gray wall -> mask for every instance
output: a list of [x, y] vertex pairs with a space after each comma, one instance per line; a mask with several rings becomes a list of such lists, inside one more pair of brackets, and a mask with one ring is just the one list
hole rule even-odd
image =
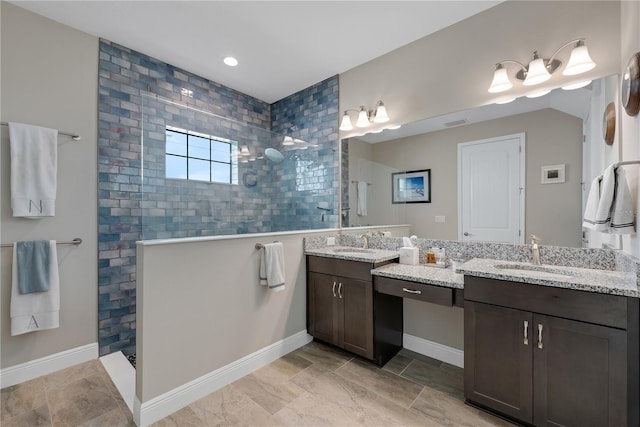
[[[553, 109], [545, 109], [537, 111], [386, 142], [373, 144], [371, 160], [401, 170], [431, 169], [432, 181], [432, 202], [425, 204], [411, 204], [406, 206], [406, 222], [412, 224], [412, 232], [420, 237], [432, 239], [458, 240], [457, 184], [457, 145], [461, 143], [524, 132], [526, 141], [526, 171], [525, 236], [533, 233], [541, 237], [546, 245], [581, 247], [581, 241], [582, 120]], [[566, 164], [566, 182], [561, 184], [541, 185], [541, 166]], [[445, 223], [435, 223], [435, 215], [445, 215]], [[382, 203], [389, 206], [391, 198], [385, 198]], [[372, 211], [381, 210], [386, 206], [374, 206]]]
[[2, 220], [0, 224], [3, 242], [37, 239], [69, 240], [75, 237], [83, 238], [84, 243], [78, 247], [58, 246], [61, 289], [60, 328], [11, 337], [9, 315], [12, 248], [1, 248], [2, 273], [0, 279], [2, 328], [1, 367], [8, 367], [73, 348], [97, 342], [97, 179], [96, 164], [98, 39], [21, 9], [4, 1], [0, 5], [2, 12], [1, 22], [2, 42], [1, 101], [2, 121], [16, 121], [78, 133], [83, 137], [79, 143], [61, 135], [58, 140], [58, 185], [55, 217], [33, 220], [12, 217], [10, 206], [9, 153], [8, 129], [1, 126], [1, 140], [2, 174], [0, 178]]
[[[306, 329], [306, 274], [302, 240], [309, 232], [297, 234], [240, 237], [196, 242], [138, 245], [138, 300], [137, 315], [138, 333], [137, 346], [138, 368], [136, 372], [136, 395], [142, 403], [270, 345]], [[273, 293], [258, 284], [259, 251], [255, 250], [255, 243], [275, 240], [283, 242], [285, 261], [285, 291]]]

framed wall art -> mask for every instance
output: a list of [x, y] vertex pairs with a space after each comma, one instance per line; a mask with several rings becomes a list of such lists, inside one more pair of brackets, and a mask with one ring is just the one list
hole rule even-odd
[[542, 166], [541, 170], [542, 174], [541, 181], [542, 184], [548, 184], [565, 183], [565, 163], [560, 165]]
[[403, 203], [431, 203], [431, 182], [430, 169], [419, 170], [392, 173], [392, 203], [396, 204]]

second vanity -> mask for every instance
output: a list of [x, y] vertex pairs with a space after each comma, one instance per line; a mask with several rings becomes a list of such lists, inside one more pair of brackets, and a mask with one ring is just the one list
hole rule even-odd
[[[381, 365], [402, 346], [402, 298], [408, 298], [448, 306], [464, 307], [464, 386], [467, 403], [492, 411], [527, 425], [625, 426], [639, 425], [640, 373], [640, 334], [639, 293], [635, 274], [582, 268], [553, 266], [534, 266], [529, 263], [477, 258], [468, 261], [455, 271], [424, 266], [400, 265], [393, 257], [377, 263], [376, 253], [337, 252], [326, 248], [307, 251], [310, 293], [314, 292], [318, 259], [342, 258], [346, 261], [370, 266], [369, 290], [361, 291], [371, 303], [371, 311], [359, 316], [358, 329], [370, 324], [372, 353], [355, 352]], [[310, 333], [323, 341], [332, 342], [314, 333], [313, 322], [317, 325], [318, 313], [309, 294]], [[344, 313], [345, 331], [354, 316]], [[378, 340], [384, 336], [392, 337], [387, 348]], [[326, 285], [330, 296], [333, 280]], [[349, 343], [343, 341], [343, 348], [350, 350]], [[344, 270], [333, 277], [344, 277]], [[330, 270], [320, 273], [332, 277]], [[358, 278], [367, 283], [367, 275]]]

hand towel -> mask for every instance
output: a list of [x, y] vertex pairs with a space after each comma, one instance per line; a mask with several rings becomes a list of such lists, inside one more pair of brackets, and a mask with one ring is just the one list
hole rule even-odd
[[261, 285], [268, 286], [268, 289], [277, 292], [281, 291], [285, 289], [285, 276], [284, 253], [283, 243], [279, 242], [264, 244], [261, 253], [260, 271], [259, 276]]
[[10, 310], [11, 322], [11, 335], [13, 336], [40, 330], [59, 328], [60, 289], [56, 246], [55, 241], [49, 241], [49, 290], [45, 292], [39, 292], [23, 294], [19, 293], [18, 279], [17, 256], [16, 246], [14, 244]]
[[633, 234], [635, 231], [635, 218], [632, 206], [631, 195], [629, 190], [625, 172], [623, 167], [617, 167], [615, 173], [615, 188], [611, 211], [611, 219], [608, 232], [612, 234]]
[[360, 181], [357, 184], [357, 215], [362, 216], [367, 216], [367, 189], [368, 183]]
[[19, 293], [23, 294], [48, 291], [50, 287], [50, 241], [41, 240], [37, 241], [16, 242], [14, 245], [14, 251], [16, 255], [16, 262], [18, 286]]
[[54, 216], [57, 182], [57, 130], [17, 123], [9, 123], [11, 170], [11, 205], [14, 217], [23, 217], [34, 218]]
[[593, 180], [591, 184], [585, 209], [584, 217], [582, 225], [585, 228], [592, 230], [596, 230], [597, 222], [596, 218], [598, 206], [600, 201], [600, 188], [603, 177], [604, 176], [600, 175]]
[[606, 232], [609, 228], [611, 220], [611, 212], [615, 189], [615, 169], [614, 165], [611, 165], [605, 169], [600, 186], [600, 197], [596, 213], [594, 230], [599, 231]]

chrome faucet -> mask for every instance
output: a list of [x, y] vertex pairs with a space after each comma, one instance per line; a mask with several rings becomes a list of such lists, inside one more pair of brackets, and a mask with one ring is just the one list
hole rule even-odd
[[531, 244], [532, 256], [531, 263], [534, 265], [541, 265], [540, 255], [539, 250], [539, 244], [541, 243], [541, 239], [540, 239], [536, 236], [532, 234], [530, 236], [531, 240]]
[[361, 239], [362, 237], [364, 241], [363, 245], [363, 249], [368, 249], [369, 247], [369, 237], [368, 233], [364, 233], [361, 235]]

